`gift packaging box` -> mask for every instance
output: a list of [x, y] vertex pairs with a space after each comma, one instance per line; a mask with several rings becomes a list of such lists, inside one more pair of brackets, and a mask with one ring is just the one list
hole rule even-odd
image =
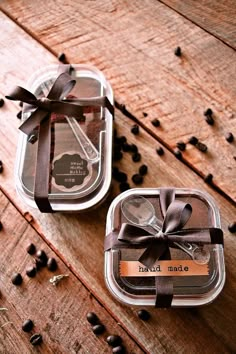
[[19, 100], [23, 101], [22, 119], [23, 123], [20, 127], [21, 132], [19, 138], [15, 173], [17, 190], [26, 203], [33, 207], [37, 207], [43, 212], [66, 211], [84, 211], [98, 205], [107, 195], [111, 181], [112, 143], [113, 119], [114, 110], [113, 105], [113, 93], [110, 85], [100, 71], [94, 67], [87, 65], [51, 65], [35, 73], [27, 83], [27, 91], [18, 86], [7, 98], [14, 100]]
[[225, 271], [223, 247], [223, 233], [221, 228], [219, 211], [212, 198], [207, 194], [197, 190], [166, 188], [155, 189], [147, 188], [137, 188], [124, 192], [114, 199], [109, 209], [107, 216], [105, 244], [105, 280], [108, 288], [115, 298], [128, 305], [167, 307], [185, 307], [205, 305], [213, 301], [221, 291], [225, 282]]

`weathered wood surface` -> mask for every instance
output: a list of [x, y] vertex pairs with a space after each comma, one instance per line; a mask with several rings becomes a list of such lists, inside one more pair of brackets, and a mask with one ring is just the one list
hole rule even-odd
[[[1, 294], [0, 301], [0, 307], [7, 308], [9, 311], [0, 311], [0, 353], [8, 354], [19, 353], [25, 354], [32, 353], [36, 351], [29, 342], [30, 336], [34, 333], [41, 333], [43, 337], [43, 344], [38, 347], [37, 353], [110, 353], [111, 349], [106, 342], [107, 335], [116, 333], [120, 335], [129, 353], [144, 353], [98, 302], [78, 279], [48, 246], [31, 226], [0, 190], [0, 219], [3, 225], [3, 229], [0, 233], [0, 290]], [[34, 278], [28, 278], [25, 272], [28, 267], [34, 264], [34, 257], [29, 255], [26, 251], [27, 245], [32, 242], [38, 250], [43, 249], [49, 257], [54, 257], [58, 263], [58, 271], [51, 272], [45, 268], [41, 269]], [[96, 337], [91, 330], [91, 326], [86, 319], [86, 313], [93, 310], [107, 329], [103, 334]], [[32, 319], [35, 325], [31, 333], [24, 333], [21, 329], [22, 323], [28, 318]], [[23, 277], [23, 285], [16, 287], [10, 282], [13, 272], [20, 272]], [[66, 274], [70, 277], [63, 279], [56, 287], [49, 283], [49, 279], [58, 274]]]
[[[187, 167], [181, 162], [175, 159], [168, 150], [162, 158], [158, 157], [155, 152], [155, 147], [159, 144], [143, 130], [137, 138], [128, 132], [132, 122], [118, 112], [116, 116], [116, 124], [120, 135], [126, 135], [130, 142], [136, 142], [142, 154], [142, 159], [149, 167], [149, 172], [145, 179], [144, 186], [155, 187], [172, 185], [178, 187], [199, 188], [208, 192], [215, 198], [221, 210], [223, 229], [225, 233], [225, 246], [227, 273], [228, 280], [222, 295], [210, 306], [193, 310], [187, 309], [165, 310], [151, 309], [152, 318], [149, 322], [144, 323], [137, 319], [136, 309], [120, 305], [106, 290], [103, 277], [103, 244], [105, 228], [105, 218], [109, 204], [118, 191], [116, 183], [109, 198], [99, 209], [85, 214], [75, 215], [64, 215], [60, 214], [48, 215], [41, 214], [37, 211], [28, 209], [16, 195], [13, 178], [13, 164], [15, 157], [17, 130], [18, 120], [14, 117], [17, 110], [15, 103], [9, 102], [0, 110], [0, 144], [1, 158], [4, 162], [5, 171], [0, 177], [0, 182], [3, 189], [16, 204], [22, 212], [30, 211], [42, 233], [42, 235], [52, 246], [85, 285], [113, 316], [148, 353], [229, 353], [236, 350], [235, 341], [235, 329], [236, 317], [234, 309], [236, 292], [236, 286], [234, 280], [235, 256], [236, 246], [235, 237], [227, 232], [227, 225], [235, 218], [235, 209], [232, 204], [209, 187]], [[5, 94], [8, 87], [17, 81], [22, 84], [28, 76], [39, 66], [56, 60], [55, 58], [12, 22], [2, 15], [1, 22], [4, 26], [4, 36], [1, 40], [2, 44], [1, 70], [3, 74], [3, 79], [0, 83], [0, 94]], [[137, 171], [140, 164], [131, 163], [131, 158], [130, 154], [125, 154], [123, 160], [117, 164], [122, 169], [130, 175]], [[18, 52], [22, 54], [17, 57]]]
[[196, 1], [192, 0], [187, 0], [183, 1], [179, 0], [161, 0], [161, 1], [175, 10], [179, 13], [183, 15], [196, 24], [209, 32], [226, 43], [230, 46], [236, 49], [236, 4], [234, 0], [217, 1], [211, 0], [200, 0]]
[[[0, 6], [12, 18], [54, 53], [64, 52], [71, 63], [90, 62], [102, 70], [111, 82], [118, 102], [125, 104], [147, 130], [151, 131], [154, 136], [172, 151], [180, 140], [187, 141], [192, 134], [208, 145], [208, 151], [205, 155], [192, 146], [187, 146], [187, 151], [183, 153], [184, 160], [203, 177], [209, 173], [213, 173], [215, 185], [236, 202], [235, 164], [236, 146], [225, 141], [224, 134], [231, 131], [236, 135], [235, 101], [236, 89], [235, 83], [236, 73], [236, 54], [234, 50], [158, 1], [152, 0], [128, 2], [124, 0], [110, 1], [62, 1], [33, 2], [28, 0], [3, 0]], [[210, 126], [205, 122], [203, 113], [209, 106], [214, 110], [215, 126]], [[184, 55], [180, 59], [174, 55], [174, 50], [179, 44]], [[153, 127], [150, 121], [154, 118], [158, 118], [162, 124], [160, 128]], [[142, 112], [147, 112], [149, 117], [143, 118]]]

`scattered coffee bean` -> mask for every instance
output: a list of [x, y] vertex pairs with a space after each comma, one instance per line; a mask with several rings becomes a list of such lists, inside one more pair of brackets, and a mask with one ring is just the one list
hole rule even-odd
[[23, 107], [23, 102], [21, 100], [19, 103], [20, 108], [21, 107]]
[[157, 119], [153, 119], [151, 122], [153, 126], [158, 127], [160, 126], [160, 121]]
[[179, 46], [175, 48], [174, 53], [177, 57], [180, 57], [182, 54], [181, 48]]
[[34, 260], [36, 269], [38, 272], [41, 268], [46, 266], [45, 261], [40, 260], [42, 259], [37, 258]]
[[56, 258], [49, 258], [47, 262], [47, 267], [49, 271], [53, 271], [57, 270], [57, 263], [55, 259]]
[[32, 144], [34, 144], [37, 140], [37, 136], [35, 134], [31, 134], [27, 137], [27, 141]]
[[38, 345], [42, 343], [42, 335], [38, 333], [36, 333], [32, 335], [30, 339], [30, 343], [34, 346]]
[[2, 98], [0, 98], [0, 108], [3, 107], [4, 103], [4, 99]]
[[35, 254], [36, 250], [36, 248], [34, 244], [32, 243], [28, 245], [26, 249], [28, 254], [32, 255]]
[[122, 150], [125, 152], [129, 152], [131, 149], [130, 145], [128, 143], [124, 143], [123, 145], [122, 143]]
[[105, 330], [105, 328], [103, 324], [96, 324], [98, 325], [94, 325], [92, 328], [93, 333], [97, 335], [98, 335], [102, 334]]
[[26, 271], [27, 276], [31, 278], [35, 277], [37, 272], [37, 271], [36, 267], [32, 266], [33, 267], [29, 267]]
[[199, 142], [196, 144], [196, 148], [200, 151], [203, 152], [207, 152], [207, 146], [203, 143]]
[[19, 111], [16, 116], [19, 120], [20, 119], [22, 118], [22, 111]]
[[112, 353], [119, 354], [124, 354], [125, 352], [125, 348], [124, 347], [120, 345], [120, 346], [115, 347], [112, 349]]
[[23, 281], [23, 279], [20, 273], [14, 273], [11, 279], [12, 283], [13, 284], [17, 286], [21, 285]]
[[143, 176], [139, 174], [135, 174], [132, 176], [132, 180], [135, 184], [139, 185], [137, 184], [142, 184], [143, 182]]
[[158, 147], [156, 150], [157, 154], [160, 156], [162, 156], [164, 153], [164, 149], [162, 147]]
[[214, 121], [213, 117], [209, 115], [210, 116], [206, 116], [205, 121], [206, 121], [208, 125], [214, 125]]
[[141, 320], [145, 321], [149, 320], [150, 316], [150, 314], [147, 310], [143, 309], [138, 311], [138, 316]]
[[210, 184], [211, 184], [213, 177], [214, 176], [210, 173], [204, 177], [204, 182]]
[[228, 224], [228, 229], [231, 233], [235, 233], [236, 231], [236, 222], [231, 223], [229, 226]]
[[147, 174], [148, 170], [148, 166], [147, 165], [143, 165], [141, 166], [140, 166], [139, 170], [139, 174], [143, 176]]
[[58, 54], [58, 57], [57, 57], [60, 62], [64, 62], [66, 58], [65, 53], [61, 52], [63, 53]]
[[191, 137], [190, 137], [188, 142], [190, 143], [188, 144], [195, 145], [198, 143], [198, 138], [194, 136], [193, 136]]
[[178, 141], [176, 145], [179, 150], [184, 151], [186, 148], [186, 144], [184, 142], [180, 141], [179, 143]]
[[107, 342], [110, 346], [114, 347], [119, 346], [122, 342], [122, 338], [118, 335], [111, 335], [107, 337]]
[[205, 116], [212, 116], [213, 112], [211, 108], [209, 108], [205, 110], [204, 113]]
[[175, 157], [180, 160], [182, 159], [182, 153], [179, 151], [181, 150], [175, 149], [174, 152]]
[[148, 113], [144, 112], [143, 113], [143, 117], [147, 117], [148, 115]]
[[119, 171], [114, 178], [116, 181], [121, 182], [125, 182], [127, 181], [127, 177], [126, 173], [122, 172]]
[[121, 145], [127, 142], [127, 138], [124, 136], [122, 136], [118, 138]]
[[135, 162], [139, 162], [141, 159], [141, 154], [137, 152], [138, 153], [134, 153], [132, 156], [132, 160]]
[[99, 320], [97, 316], [94, 312], [88, 312], [86, 317], [88, 322], [93, 325], [94, 325], [98, 324]]
[[138, 151], [138, 149], [136, 145], [135, 144], [131, 144], [130, 147], [130, 151], [134, 153], [137, 153]]
[[119, 188], [121, 192], [123, 192], [130, 189], [130, 187], [129, 183], [125, 182], [121, 182], [123, 183], [120, 183]]
[[123, 155], [121, 151], [114, 151], [113, 157], [114, 159], [114, 161], [118, 161], [122, 159]]
[[113, 131], [113, 136], [114, 138], [117, 137], [118, 133], [117, 134], [117, 129], [115, 127]]
[[232, 133], [231, 132], [227, 132], [229, 133], [226, 133], [225, 138], [227, 142], [232, 143], [234, 141], [234, 137]]
[[4, 172], [3, 171], [3, 165], [0, 165], [0, 173]]
[[136, 124], [132, 126], [131, 129], [131, 133], [135, 135], [138, 135], [139, 133], [139, 126]]
[[38, 250], [36, 254], [36, 255], [39, 259], [46, 260], [47, 262], [48, 258], [44, 250]]
[[33, 321], [29, 319], [27, 319], [22, 325], [22, 330], [25, 332], [29, 332], [33, 329], [34, 325]]
[[3, 228], [3, 225], [1, 221], [0, 222], [0, 232]]

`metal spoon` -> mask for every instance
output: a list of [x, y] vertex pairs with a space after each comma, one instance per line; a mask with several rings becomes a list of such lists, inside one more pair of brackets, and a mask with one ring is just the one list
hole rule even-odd
[[[155, 214], [155, 209], [151, 202], [147, 199], [141, 196], [135, 196], [130, 198], [129, 198], [122, 201], [121, 206], [122, 212], [128, 221], [134, 225], [139, 226], [144, 226], [142, 227], [151, 226], [155, 230], [159, 232], [161, 229], [161, 222], [157, 218]], [[180, 243], [178, 242], [173, 242], [177, 247], [181, 249], [189, 255], [195, 262], [201, 264], [207, 264], [210, 258], [210, 254], [208, 250], [205, 250], [201, 247], [195, 244], [191, 244], [187, 242]]]

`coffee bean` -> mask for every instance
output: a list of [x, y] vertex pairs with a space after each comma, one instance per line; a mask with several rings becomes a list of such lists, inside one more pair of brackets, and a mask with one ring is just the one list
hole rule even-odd
[[207, 152], [207, 146], [203, 143], [199, 142], [196, 144], [196, 148], [200, 151], [203, 152]]
[[127, 142], [127, 138], [124, 136], [122, 136], [118, 138], [121, 145], [122, 144], [123, 144]]
[[0, 173], [2, 173], [4, 169], [2, 164], [1, 166], [0, 164]]
[[21, 285], [23, 281], [23, 279], [20, 273], [14, 273], [11, 279], [12, 283], [13, 284], [17, 286]]
[[93, 333], [97, 335], [98, 335], [102, 334], [105, 330], [105, 328], [103, 324], [96, 324], [98, 325], [94, 325], [92, 328]]
[[231, 233], [235, 233], [236, 231], [236, 222], [234, 222], [228, 225], [228, 229]]
[[34, 144], [37, 140], [37, 136], [35, 134], [31, 134], [27, 137], [27, 141], [32, 144]]
[[26, 271], [27, 276], [31, 278], [35, 277], [37, 272], [37, 271], [36, 267], [32, 266], [33, 267], [29, 267]]
[[115, 347], [112, 349], [112, 353], [119, 354], [124, 354], [125, 352], [125, 348], [124, 347], [120, 345], [120, 346]]
[[33, 320], [27, 319], [22, 325], [22, 330], [25, 332], [29, 332], [33, 329], [34, 325], [35, 324], [31, 321]]
[[113, 157], [114, 159], [114, 161], [118, 161], [122, 159], [123, 155], [121, 151], [114, 151]]
[[41, 268], [46, 266], [46, 262], [41, 260], [42, 259], [37, 258], [34, 260], [36, 269], [38, 272]]
[[49, 258], [47, 262], [47, 267], [49, 271], [53, 271], [57, 270], [57, 263], [55, 259], [56, 258]]
[[145, 321], [149, 320], [150, 316], [150, 314], [147, 310], [143, 309], [142, 309], [138, 311], [138, 316], [141, 320]]
[[143, 176], [147, 174], [148, 169], [147, 165], [144, 165], [140, 166], [139, 170], [139, 174]]
[[46, 260], [47, 262], [48, 258], [44, 250], [38, 250], [36, 254], [37, 257], [42, 260]]
[[58, 57], [57, 57], [60, 62], [64, 62], [66, 58], [65, 53], [61, 52], [63, 53], [58, 54]]
[[129, 183], [125, 182], [121, 182], [123, 183], [120, 183], [119, 188], [121, 192], [123, 192], [130, 189], [130, 187]]
[[192, 145], [196, 145], [198, 142], [198, 138], [194, 136], [190, 137], [188, 142]]
[[32, 243], [30, 243], [27, 247], [26, 249], [28, 254], [32, 255], [35, 254], [36, 250], [36, 248], [34, 244]]
[[204, 177], [204, 182], [210, 184], [211, 184], [213, 177], [214, 176], [210, 173]]
[[137, 152], [138, 153], [134, 153], [132, 156], [132, 160], [135, 162], [139, 162], [141, 159], [141, 154]]
[[0, 98], [0, 108], [3, 107], [4, 103], [4, 99], [2, 98]]
[[30, 343], [34, 346], [38, 345], [42, 343], [42, 335], [38, 333], [35, 333], [35, 334], [31, 336], [30, 341]]
[[143, 113], [143, 117], [147, 117], [148, 115], [148, 113], [144, 112]]
[[19, 111], [16, 116], [19, 120], [20, 119], [22, 118], [22, 111]]
[[20, 108], [21, 107], [23, 107], [23, 102], [21, 100], [19, 103]]
[[179, 46], [175, 48], [174, 53], [177, 57], [180, 57], [182, 54], [181, 48]]
[[139, 133], [139, 126], [136, 124], [132, 126], [131, 129], [131, 133], [135, 135], [138, 135]]
[[208, 125], [214, 125], [214, 120], [212, 116], [206, 116], [205, 121], [206, 121]]
[[153, 119], [151, 122], [153, 126], [158, 127], [160, 126], [160, 121], [157, 119]]
[[180, 160], [182, 159], [182, 153], [177, 149], [175, 149], [174, 152], [175, 157]]
[[127, 177], [126, 173], [122, 172], [119, 171], [114, 178], [116, 181], [121, 182], [125, 182], [127, 181]]
[[0, 160], [0, 166], [4, 165], [3, 164], [2, 160]]
[[209, 108], [205, 110], [204, 113], [205, 116], [212, 116], [213, 112], [211, 108]]
[[86, 317], [88, 322], [93, 325], [96, 325], [99, 321], [98, 317], [97, 316], [94, 312], [88, 312]]
[[132, 176], [132, 180], [135, 184], [139, 185], [137, 184], [142, 184], [143, 182], [143, 176], [142, 176], [139, 174], [135, 174]]
[[130, 147], [130, 151], [134, 153], [137, 153], [138, 151], [138, 149], [136, 145], [135, 144], [131, 144]]
[[122, 150], [125, 152], [129, 152], [130, 150], [131, 149], [129, 144], [128, 143], [124, 143], [123, 145], [122, 143]]
[[156, 150], [157, 154], [160, 156], [162, 156], [164, 153], [164, 151], [162, 147], [158, 147]]
[[179, 143], [178, 141], [176, 145], [179, 150], [184, 151], [186, 148], [186, 144], [184, 142], [180, 141]]
[[231, 132], [227, 132], [229, 133], [226, 133], [225, 138], [227, 142], [232, 143], [234, 141], [234, 137], [232, 133]]
[[119, 346], [122, 342], [122, 338], [118, 335], [111, 335], [107, 337], [107, 342], [110, 346], [114, 347]]
[[3, 225], [1, 221], [0, 222], [0, 232], [3, 228]]

